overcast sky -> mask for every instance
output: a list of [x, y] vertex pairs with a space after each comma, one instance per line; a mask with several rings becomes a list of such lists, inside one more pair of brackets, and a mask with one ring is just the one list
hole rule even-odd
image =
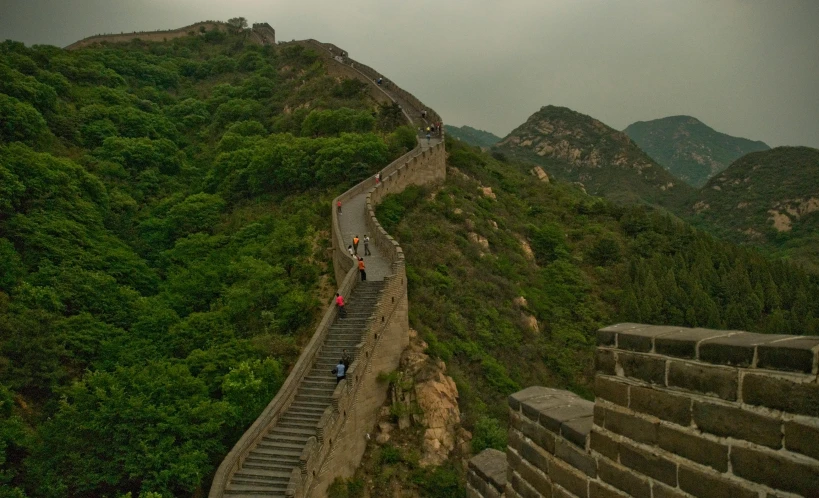
[[278, 40], [313, 38], [334, 43], [348, 51], [350, 56], [379, 70], [441, 114], [447, 124], [466, 124], [504, 136], [544, 104], [562, 105], [590, 115], [619, 130], [633, 122], [680, 114], [693, 115], [719, 131], [776, 145], [807, 145], [819, 148], [819, 0], [624, 0], [576, 1], [528, 0], [413, 0], [0, 0], [0, 40], [9, 38], [31, 44], [64, 45], [96, 33], [176, 28], [201, 20], [244, 16], [251, 22], [269, 22], [276, 30]]

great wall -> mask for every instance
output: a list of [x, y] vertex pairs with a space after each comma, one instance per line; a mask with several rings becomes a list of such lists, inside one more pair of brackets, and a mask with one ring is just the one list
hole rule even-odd
[[[505, 451], [485, 450], [468, 461], [466, 495], [470, 498], [625, 498], [774, 498], [819, 498], [819, 338], [620, 323], [597, 331], [595, 401], [586, 400], [568, 391], [532, 386], [509, 396], [508, 446]], [[342, 216], [332, 210], [332, 257], [340, 294], [350, 297], [350, 317], [339, 321], [335, 305], [329, 304], [318, 327], [278, 394], [232, 449], [215, 474], [209, 497], [242, 496], [323, 497], [334, 478], [351, 476], [361, 460], [378, 411], [386, 399], [387, 385], [376, 380], [379, 373], [393, 371], [408, 340], [406, 265], [401, 247], [379, 224], [373, 210], [387, 194], [400, 192], [409, 185], [442, 183], [446, 177], [444, 142], [422, 140], [417, 147], [382, 170], [382, 183], [367, 179], [335, 199], [345, 207]], [[307, 40], [292, 42], [315, 50], [324, 58], [330, 75], [365, 80], [375, 101], [399, 103], [407, 120], [417, 125], [422, 108], [432, 121], [442, 121], [436, 113], [386, 78], [382, 86], [373, 82], [383, 75], [351, 58], [338, 46]], [[175, 30], [88, 37], [67, 47], [73, 49], [104, 42], [159, 41], [228, 28], [225, 23], [205, 22]], [[344, 243], [355, 233], [371, 233], [375, 257], [367, 259], [371, 280], [362, 284]], [[346, 379], [335, 385], [328, 372], [343, 347], [356, 353]], [[255, 24], [250, 31], [253, 43], [275, 44], [275, 32], [268, 24]]]
[[[91, 46], [96, 44], [113, 43], [125, 43], [135, 40], [150, 42], [162, 42], [178, 38], [193, 36], [200, 36], [209, 31], [220, 31], [225, 32], [233, 28], [226, 23], [218, 21], [203, 21], [178, 29], [137, 32], [114, 34], [99, 34], [88, 37], [66, 46], [65, 50], [74, 50]], [[275, 45], [275, 30], [267, 23], [254, 23], [250, 29], [245, 30], [248, 34], [248, 38], [251, 42], [261, 45]]]

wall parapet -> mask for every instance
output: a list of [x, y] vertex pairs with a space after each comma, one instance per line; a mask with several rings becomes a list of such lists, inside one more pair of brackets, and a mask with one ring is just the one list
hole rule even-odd
[[[509, 397], [510, 425], [507, 452], [507, 481], [503, 496], [644, 497], [819, 497], [819, 376], [817, 369], [819, 338], [635, 324], [626, 323], [600, 329], [597, 334], [595, 402], [582, 401], [570, 392], [533, 386]], [[496, 496], [476, 491], [484, 489], [471, 484], [470, 497]], [[469, 477], [486, 485], [486, 476], [476, 472]]]

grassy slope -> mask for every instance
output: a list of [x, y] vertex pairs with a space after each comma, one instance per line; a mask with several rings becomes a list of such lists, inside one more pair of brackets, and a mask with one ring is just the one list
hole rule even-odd
[[471, 145], [483, 147], [490, 147], [500, 141], [501, 138], [487, 131], [476, 129], [466, 125], [459, 127], [448, 125], [444, 125], [446, 133], [455, 138]]

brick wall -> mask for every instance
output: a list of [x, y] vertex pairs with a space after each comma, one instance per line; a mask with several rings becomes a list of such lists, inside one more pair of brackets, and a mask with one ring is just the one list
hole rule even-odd
[[[64, 48], [68, 50], [74, 50], [101, 43], [123, 43], [138, 39], [143, 41], [160, 42], [192, 35], [199, 36], [202, 28], [207, 31], [217, 30], [226, 31], [230, 28], [226, 23], [218, 21], [203, 21], [182, 28], [167, 30], [148, 31], [114, 34], [101, 34], [88, 37], [73, 43]], [[252, 27], [248, 32], [249, 39], [260, 45], [275, 45], [275, 30], [267, 23], [254, 23]]]
[[[628, 324], [621, 324], [599, 330], [596, 358], [595, 403], [585, 402], [565, 391], [533, 387], [510, 396], [510, 421], [505, 496], [646, 497], [819, 497], [819, 338]], [[494, 495], [480, 492], [474, 484], [469, 491], [473, 497]], [[470, 477], [485, 484], [489, 481], [476, 471]]]

